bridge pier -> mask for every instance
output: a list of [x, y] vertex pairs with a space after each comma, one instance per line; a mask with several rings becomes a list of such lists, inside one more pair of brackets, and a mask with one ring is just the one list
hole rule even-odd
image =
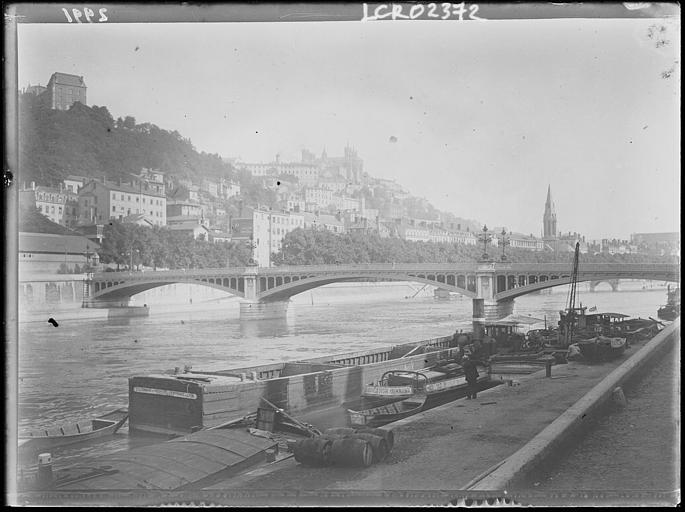
[[244, 301], [240, 303], [240, 320], [254, 320], [271, 319], [286, 318], [289, 300], [283, 301], [262, 302], [256, 301]]
[[146, 304], [141, 306], [139, 305], [131, 305], [131, 298], [119, 300], [102, 300], [89, 298], [91, 299], [84, 299], [81, 307], [85, 308], [108, 309], [108, 318], [149, 317], [149, 308]]
[[619, 291], [619, 279], [613, 279], [609, 280], [604, 280], [590, 281], [589, 288], [590, 292], [595, 292], [596, 287], [600, 284], [604, 282], [608, 283], [611, 287], [613, 292]]
[[483, 333], [483, 324], [487, 321], [493, 321], [501, 319], [513, 313], [514, 305], [514, 299], [497, 302], [498, 301], [487, 301], [481, 298], [472, 299], [473, 303], [473, 316], [472, 320], [473, 326], [473, 332], [476, 337], [481, 337]]

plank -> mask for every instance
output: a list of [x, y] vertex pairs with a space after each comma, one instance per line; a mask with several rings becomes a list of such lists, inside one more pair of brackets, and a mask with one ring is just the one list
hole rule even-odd
[[205, 445], [198, 445], [191, 443], [176, 443], [174, 450], [175, 456], [187, 455], [200, 458], [205, 461], [212, 464], [223, 467], [229, 466], [235, 463], [239, 456], [230, 452], [226, 452], [221, 450], [216, 450]]
[[[159, 487], [165, 489], [173, 489], [187, 482], [180, 476], [169, 472], [156, 466], [152, 466], [144, 465], [138, 462], [134, 462], [127, 460], [115, 460], [107, 458], [107, 462], [114, 468], [127, 475], [136, 484], [128, 488], [144, 487], [142, 488], [153, 487]], [[144, 484], [138, 487], [138, 483]]]
[[229, 412], [236, 411], [240, 409], [240, 401], [236, 399], [234, 400], [223, 400], [211, 402], [203, 402], [202, 408], [203, 410], [203, 416], [218, 413], [225, 412]]
[[163, 458], [165, 460], [169, 461], [169, 464], [176, 464], [181, 465], [201, 471], [210, 474], [226, 467], [225, 464], [206, 458], [194, 452], [187, 450], [181, 450], [180, 448], [184, 444], [177, 444], [172, 447], [171, 446], [155, 447], [148, 447], [151, 449], [135, 451], [137, 455], [145, 455]]
[[64, 433], [64, 435], [75, 435], [79, 433], [78, 428], [77, 430], [76, 424], [70, 424], [62, 427], [62, 429]]

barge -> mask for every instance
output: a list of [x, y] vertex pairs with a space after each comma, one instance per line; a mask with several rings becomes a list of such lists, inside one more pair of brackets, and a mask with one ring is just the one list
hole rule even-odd
[[334, 407], [359, 399], [365, 386], [379, 381], [384, 373], [393, 370], [415, 371], [433, 366], [456, 355], [456, 343], [451, 335], [424, 341], [404, 344], [385, 348], [305, 360], [218, 371], [187, 370], [183, 373], [142, 375], [129, 377], [129, 432], [139, 431], [170, 435], [180, 435], [216, 427], [239, 419], [257, 411], [263, 398], [292, 415]]

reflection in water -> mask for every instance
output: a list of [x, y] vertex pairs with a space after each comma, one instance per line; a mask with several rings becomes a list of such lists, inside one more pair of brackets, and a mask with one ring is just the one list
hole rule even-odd
[[294, 318], [285, 318], [258, 320], [240, 320], [239, 324], [241, 337], [246, 338], [267, 338], [288, 336], [291, 332], [294, 324]]

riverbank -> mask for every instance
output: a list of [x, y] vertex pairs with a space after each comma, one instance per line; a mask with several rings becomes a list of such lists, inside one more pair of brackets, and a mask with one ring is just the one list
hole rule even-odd
[[[467, 493], [458, 489], [474, 488], [481, 476], [489, 475], [504, 461], [513, 456], [531, 440], [604, 380], [610, 372], [627, 361], [626, 357], [606, 363], [591, 365], [577, 361], [553, 367], [551, 379], [542, 371], [521, 379], [513, 386], [500, 386], [480, 393], [476, 401], [459, 400], [386, 426], [395, 433], [395, 447], [386, 462], [365, 469], [323, 468], [308, 468], [288, 459], [273, 465], [270, 471], [259, 469], [235, 479], [211, 487], [212, 490], [227, 489], [258, 490], [317, 489], [321, 490], [370, 491], [381, 489], [385, 491], [441, 491], [453, 488], [455, 497]], [[632, 346], [626, 356], [632, 356], [644, 346], [644, 342]], [[600, 409], [594, 413], [599, 417], [604, 409]]]

